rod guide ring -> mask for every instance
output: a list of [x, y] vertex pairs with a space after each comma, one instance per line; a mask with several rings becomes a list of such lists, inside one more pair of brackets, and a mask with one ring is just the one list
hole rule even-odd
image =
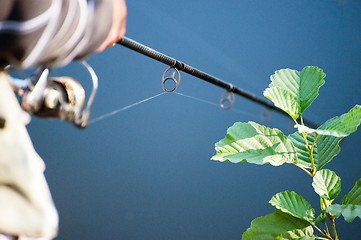
[[[173, 67], [168, 67], [165, 71], [162, 77], [162, 88], [165, 92], [170, 93], [171, 93], [175, 92], [179, 85], [180, 81], [180, 74], [177, 68]], [[170, 80], [174, 83], [174, 85], [173, 89], [169, 90], [165, 87], [165, 83]], [[173, 75], [166, 77], [167, 72], [172, 69], [174, 70]], [[175, 75], [176, 73], [178, 77], [178, 81]]]
[[[221, 109], [226, 110], [224, 111], [230, 110], [233, 106], [235, 102], [235, 96], [233, 92], [229, 91], [225, 91], [222, 95], [220, 101], [220, 105]], [[226, 104], [227, 102], [227, 106]]]

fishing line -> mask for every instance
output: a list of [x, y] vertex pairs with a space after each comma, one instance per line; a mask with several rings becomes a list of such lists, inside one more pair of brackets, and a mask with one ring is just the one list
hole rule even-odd
[[[222, 105], [224, 100], [230, 102], [233, 106], [234, 98], [233, 94], [236, 94], [260, 105], [262, 105], [268, 109], [289, 117], [287, 113], [270, 103], [260, 98], [254, 94], [233, 85], [207, 73], [193, 67], [174, 58], [168, 56], [147, 46], [125, 36], [119, 41], [117, 43], [132, 50], [144, 55], [169, 66], [170, 67], [165, 71], [167, 72], [169, 68], [174, 69], [179, 75], [179, 71], [182, 71], [195, 77], [224, 89], [231, 95], [221, 101], [221, 107], [224, 108]], [[313, 128], [317, 128], [319, 126], [308, 119], [304, 119], [304, 123]], [[175, 80], [174, 75], [164, 80], [171, 79], [178, 85], [179, 81]], [[172, 91], [170, 92], [174, 92], [177, 86], [176, 86]]]
[[[97, 117], [89, 121], [88, 125], [93, 124], [100, 121], [110, 117], [114, 115], [129, 109], [146, 102], [161, 96], [167, 93], [168, 92], [164, 92], [157, 94], [147, 98], [139, 101], [120, 108], [110, 112]], [[176, 94], [182, 97], [188, 98], [203, 103], [220, 108], [220, 104], [219, 103], [215, 103], [204, 99], [192, 96], [183, 93], [177, 92], [173, 92]], [[234, 108], [230, 109], [230, 111], [231, 111], [247, 115], [253, 117], [257, 118], [257, 115], [244, 111]]]
[[112, 116], [116, 114], [129, 109], [138, 105], [146, 102], [153, 99], [158, 97], [166, 93], [167, 92], [164, 92], [160, 93], [142, 100], [139, 101], [135, 103], [128, 105], [124, 107], [122, 107], [113, 111], [100, 116], [93, 119], [89, 121], [88, 125], [95, 123], [104, 119]]
[[[207, 100], [192, 96], [183, 93], [177, 92], [173, 92], [176, 94], [180, 96], [192, 99], [196, 101], [197, 101], [214, 106], [217, 106], [215, 107], [220, 108], [220, 104], [219, 103], [215, 103]], [[257, 115], [244, 111], [234, 108], [232, 108], [228, 110], [239, 113], [253, 117], [257, 118]]]
[[173, 92], [176, 94], [180, 96], [182, 96], [188, 98], [204, 103], [215, 106], [219, 107], [219, 104], [212, 102], [210, 102], [210, 101], [199, 98], [192, 96], [177, 92]]

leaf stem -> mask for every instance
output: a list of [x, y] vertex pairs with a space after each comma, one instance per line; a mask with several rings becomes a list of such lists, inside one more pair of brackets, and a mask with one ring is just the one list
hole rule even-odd
[[[330, 238], [317, 237], [319, 236], [315, 237], [317, 239], [328, 240]], [[332, 238], [330, 239], [332, 240]]]
[[[312, 167], [312, 171], [310, 171], [311, 175], [309, 176], [313, 177], [316, 173], [316, 169], [313, 157], [313, 152], [315, 144], [319, 135], [320, 134], [315, 133], [316, 135], [315, 139], [311, 146], [309, 144], [307, 138], [307, 133], [303, 132], [302, 135], [305, 141], [306, 147], [309, 153], [311, 163]], [[302, 125], [304, 126], [304, 123], [302, 115], [300, 115], [300, 120]]]
[[[333, 235], [333, 240], [337, 240], [339, 239], [337, 233], [335, 223], [335, 218], [331, 213], [327, 213], [327, 216], [330, 221], [332, 229]], [[326, 208], [331, 205], [332, 201], [329, 201], [321, 197], [322, 204], [321, 209], [323, 211], [325, 211]], [[325, 224], [327, 231], [328, 235], [330, 235], [329, 232], [326, 221]]]
[[311, 151], [313, 152], [315, 144], [319, 136], [319, 134], [315, 133], [315, 139], [311, 147]]
[[298, 123], [296, 119], [293, 119], [296, 125], [298, 125]]
[[333, 240], [331, 236], [329, 234], [327, 230], [326, 234], [318, 228], [315, 224], [316, 223], [311, 223], [315, 229], [319, 231], [321, 233], [326, 237], [328, 238], [317, 237], [320, 239], [328, 239]]
[[312, 173], [303, 167], [297, 164], [298, 163], [293, 163], [293, 164], [301, 169], [305, 172], [310, 176], [313, 177]]
[[339, 239], [337, 233], [335, 223], [335, 219], [333, 215], [329, 213], [327, 215], [331, 223], [331, 225], [333, 233], [333, 238], [334, 240], [338, 240]]
[[311, 171], [312, 177], [316, 174], [316, 169], [313, 157], [313, 151], [315, 143], [318, 137], [318, 135], [317, 133], [314, 141], [311, 146], [309, 144], [307, 138], [307, 133], [303, 132], [305, 133], [302, 133], [302, 135], [305, 141], [306, 147], [309, 153], [311, 163], [312, 167], [312, 173]]
[[326, 222], [325, 223], [326, 231], [329, 236], [330, 236], [328, 226]]
[[301, 125], [305, 125], [304, 124], [303, 118], [301, 113], [300, 115]]
[[313, 177], [316, 173], [316, 168], [314, 163], [313, 154], [315, 144], [319, 136], [319, 134], [315, 133], [315, 138], [312, 144], [310, 149], [309, 150], [310, 158], [312, 166], [312, 167], [313, 172], [312, 170]]

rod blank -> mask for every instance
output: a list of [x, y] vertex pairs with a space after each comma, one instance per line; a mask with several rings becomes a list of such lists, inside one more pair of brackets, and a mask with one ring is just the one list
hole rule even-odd
[[[155, 60], [163, 63], [171, 67], [177, 68], [178, 70], [186, 73], [210, 83], [215, 85], [226, 90], [243, 97], [251, 101], [273, 110], [284, 115], [288, 116], [288, 114], [282, 110], [267, 102], [259, 98], [255, 95], [240, 88], [239, 88], [232, 84], [224, 81], [218, 78], [208, 74], [191, 66], [184, 63], [166, 55], [151, 48], [136, 41], [124, 36], [121, 40], [117, 43], [130, 49], [142, 54]], [[308, 120], [304, 119], [304, 122], [311, 127], [316, 128], [317, 126], [316, 124]]]

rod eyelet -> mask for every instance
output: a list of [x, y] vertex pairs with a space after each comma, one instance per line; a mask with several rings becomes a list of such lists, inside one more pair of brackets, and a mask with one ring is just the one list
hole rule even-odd
[[226, 111], [230, 110], [233, 106], [235, 102], [235, 97], [233, 92], [229, 91], [225, 91], [222, 95], [220, 101], [220, 105], [221, 109]]
[[[167, 93], [171, 93], [175, 92], [179, 85], [180, 81], [180, 74], [177, 68], [173, 67], [170, 67], [166, 69], [162, 77], [162, 89]], [[167, 89], [165, 85], [167, 81], [168, 81], [171, 80], [174, 84], [174, 85], [173, 89], [169, 90]], [[166, 77], [166, 73], [167, 74], [169, 70], [173, 69], [171, 70], [175, 70], [174, 71], [171, 76]], [[176, 73], [178, 77], [178, 81], [175, 75]]]

